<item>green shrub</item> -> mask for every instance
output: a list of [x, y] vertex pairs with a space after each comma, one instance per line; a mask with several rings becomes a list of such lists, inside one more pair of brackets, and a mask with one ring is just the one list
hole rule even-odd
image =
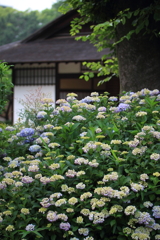
[[2, 162], [0, 167], [1, 171], [0, 186], [1, 191], [0, 208], [0, 239], [33, 240], [31, 239], [59, 240], [63, 239], [70, 240], [97, 240], [160, 239], [160, 163], [160, 95], [158, 90], [144, 89], [136, 93], [126, 93], [118, 99], [114, 97], [108, 97], [107, 93], [100, 96], [95, 92], [80, 101], [76, 100], [76, 94], [69, 94], [67, 100], [59, 99], [56, 103], [57, 107], [53, 108], [50, 99], [44, 99], [43, 109], [37, 115], [36, 120], [40, 123], [34, 129], [30, 127], [18, 129], [9, 128], [1, 129], [0, 134], [8, 134], [8, 144], [5, 150], [6, 156], [1, 158]]
[[13, 86], [13, 84], [12, 84], [10, 76], [11, 74], [10, 66], [5, 63], [0, 61], [0, 115], [5, 109], [5, 107], [7, 103], [8, 99], [8, 97], [11, 93], [11, 89]]
[[[13, 150], [13, 144], [11, 149], [9, 149], [10, 142], [9, 144], [8, 139], [12, 136], [10, 135], [16, 134], [16, 128], [10, 126], [5, 123], [0, 123], [0, 164], [3, 164], [3, 160], [2, 158], [8, 154], [10, 154]], [[17, 145], [16, 143], [16, 147], [17, 149]]]

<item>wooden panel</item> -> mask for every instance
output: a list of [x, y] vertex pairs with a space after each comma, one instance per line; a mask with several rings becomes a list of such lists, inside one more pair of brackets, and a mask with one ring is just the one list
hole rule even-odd
[[88, 81], [88, 82], [82, 79], [77, 79], [71, 78], [73, 79], [60, 79], [60, 90], [65, 89], [73, 89], [77, 90], [79, 89], [88, 90], [86, 89], [90, 90], [91, 88], [91, 81]]
[[110, 81], [106, 82], [106, 91], [110, 93], [111, 96], [117, 96], [119, 94], [120, 88], [119, 78], [115, 77], [113, 77]]

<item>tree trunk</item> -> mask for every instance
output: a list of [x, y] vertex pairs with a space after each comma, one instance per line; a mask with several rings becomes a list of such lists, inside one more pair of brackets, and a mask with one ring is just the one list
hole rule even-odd
[[[133, 34], [130, 40], [126, 39], [117, 45], [117, 53], [119, 64], [120, 88], [120, 92], [125, 91], [138, 91], [144, 88], [148, 88], [149, 90], [158, 89], [160, 90], [160, 38], [156, 38], [153, 34], [151, 39], [151, 36], [147, 34], [143, 35], [142, 31], [138, 34]], [[131, 20], [129, 20], [125, 25], [119, 24], [117, 28], [117, 40], [119, 39], [132, 29]]]

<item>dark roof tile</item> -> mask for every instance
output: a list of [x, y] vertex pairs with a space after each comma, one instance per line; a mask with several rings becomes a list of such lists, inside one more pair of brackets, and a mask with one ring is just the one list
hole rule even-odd
[[101, 52], [97, 52], [97, 50], [93, 45], [88, 42], [82, 42], [81, 40], [77, 41], [72, 37], [58, 37], [56, 38], [55, 38], [44, 40], [38, 42], [20, 43], [14, 44], [5, 48], [2, 46], [0, 49], [0, 59], [7, 62], [11, 64], [16, 63], [39, 62], [51, 62], [72, 61], [86, 61], [99, 60], [103, 54], [107, 54], [110, 50], [106, 49]]

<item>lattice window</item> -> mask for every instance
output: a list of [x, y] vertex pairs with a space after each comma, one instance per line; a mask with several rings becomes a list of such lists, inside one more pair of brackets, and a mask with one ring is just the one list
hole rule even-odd
[[15, 71], [15, 85], [54, 85], [55, 83], [55, 68], [17, 68], [13, 71]]

